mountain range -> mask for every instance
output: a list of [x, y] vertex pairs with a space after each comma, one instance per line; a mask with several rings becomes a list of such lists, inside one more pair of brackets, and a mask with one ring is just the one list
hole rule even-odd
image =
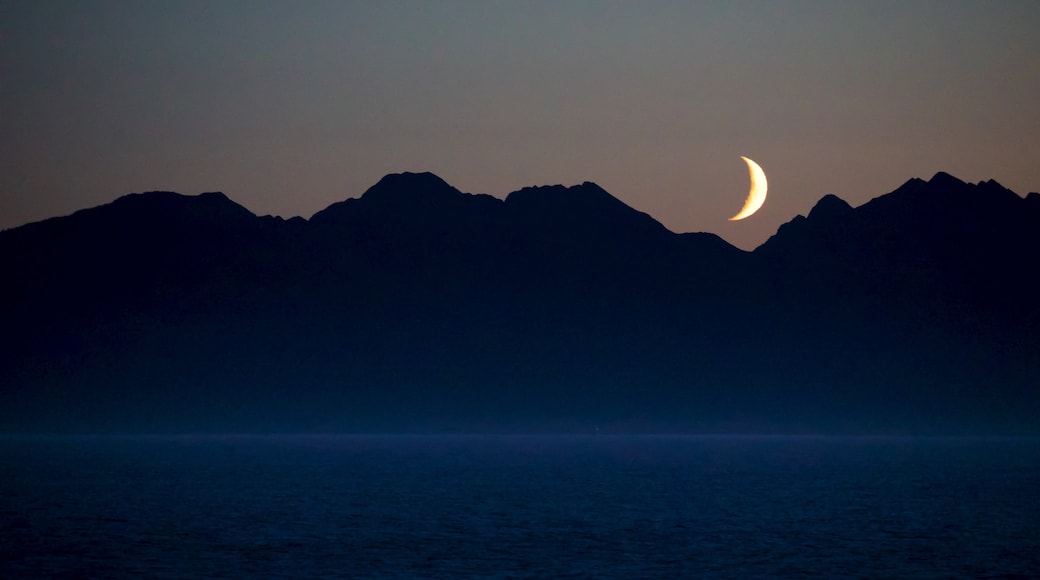
[[463, 193], [429, 172], [388, 175], [359, 197], [334, 204], [307, 220], [257, 216], [219, 192], [188, 196], [164, 191], [127, 195], [105, 205], [0, 232], [0, 268], [4, 269], [0, 364], [0, 432], [583, 432], [1040, 434], [1040, 275], [1040, 193], [1022, 197], [992, 180], [970, 185], [945, 173], [907, 183], [856, 208], [829, 194], [751, 253], [739, 250], [711, 233], [676, 234], [593, 184], [521, 188], [504, 199]]

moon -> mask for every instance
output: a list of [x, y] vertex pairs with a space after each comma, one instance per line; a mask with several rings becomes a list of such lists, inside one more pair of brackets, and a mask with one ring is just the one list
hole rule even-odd
[[731, 221], [735, 221], [744, 219], [752, 215], [759, 210], [766, 200], [767, 188], [767, 182], [766, 177], [761, 167], [756, 162], [746, 157], [740, 156], [746, 163], [748, 167], [751, 185], [749, 193], [742, 209], [734, 216], [728, 219]]

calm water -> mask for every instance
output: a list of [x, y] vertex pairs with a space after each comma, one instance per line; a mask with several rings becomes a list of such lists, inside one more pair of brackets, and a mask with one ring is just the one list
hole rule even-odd
[[1040, 440], [764, 437], [511, 437], [341, 437], [128, 437], [0, 438], [0, 577], [449, 577], [966, 577], [1040, 576]]

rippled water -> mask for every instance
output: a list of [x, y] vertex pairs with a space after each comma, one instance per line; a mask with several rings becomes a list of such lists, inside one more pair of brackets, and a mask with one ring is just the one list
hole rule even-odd
[[1040, 574], [1040, 440], [768, 437], [474, 436], [198, 437], [10, 437], [0, 439], [0, 577], [129, 577], [528, 577], [792, 577], [977, 577]]

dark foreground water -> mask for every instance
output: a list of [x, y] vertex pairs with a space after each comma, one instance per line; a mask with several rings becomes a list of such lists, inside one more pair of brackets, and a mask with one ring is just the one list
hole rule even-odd
[[996, 577], [1040, 575], [1040, 440], [768, 437], [461, 436], [457, 437], [16, 437], [0, 438], [0, 577], [528, 577]]

